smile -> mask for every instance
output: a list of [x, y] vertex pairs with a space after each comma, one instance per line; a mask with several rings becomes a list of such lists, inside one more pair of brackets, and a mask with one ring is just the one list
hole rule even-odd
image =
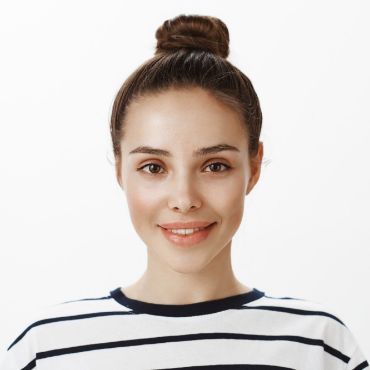
[[168, 241], [179, 246], [183, 247], [187, 247], [195, 245], [205, 240], [209, 235], [216, 225], [217, 221], [204, 228], [182, 229], [165, 229], [161, 227], [162, 232]]

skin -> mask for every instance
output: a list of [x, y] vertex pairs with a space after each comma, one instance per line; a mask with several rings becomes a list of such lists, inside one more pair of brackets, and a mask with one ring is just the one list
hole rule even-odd
[[[130, 298], [157, 304], [186, 304], [212, 300], [248, 292], [253, 289], [241, 283], [234, 274], [231, 261], [232, 238], [238, 229], [243, 217], [245, 196], [251, 191], [259, 179], [263, 154], [263, 143], [259, 142], [258, 154], [252, 160], [248, 154], [248, 144], [242, 122], [236, 111], [216, 99], [205, 90], [193, 87], [188, 89], [170, 89], [155, 95], [147, 95], [136, 100], [130, 104], [126, 117], [125, 136], [121, 143], [122, 163], [116, 163], [116, 174], [118, 182], [125, 193], [133, 226], [147, 248], [147, 268], [139, 279], [121, 290]], [[202, 220], [218, 223], [206, 240], [190, 248], [181, 248], [168, 241], [157, 224], [168, 222]], [[224, 151], [197, 158], [192, 157], [192, 152], [200, 147], [210, 146], [220, 143], [226, 143], [237, 147], [240, 151]], [[169, 150], [173, 157], [162, 157], [157, 155], [140, 153], [128, 154], [131, 150], [143, 145]], [[208, 166], [216, 161], [231, 166], [229, 170], [221, 164]], [[147, 163], [153, 163], [140, 171], [136, 170]]]

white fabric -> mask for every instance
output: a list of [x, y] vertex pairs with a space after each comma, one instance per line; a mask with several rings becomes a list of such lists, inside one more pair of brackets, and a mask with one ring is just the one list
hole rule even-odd
[[[189, 367], [193, 369], [205, 368], [216, 369], [242, 369], [357, 370], [370, 368], [359, 346], [351, 332], [340, 319], [319, 303], [290, 297], [271, 297], [264, 293], [241, 305], [220, 306], [224, 299], [209, 301], [207, 307], [201, 301], [197, 315], [175, 316], [180, 312], [187, 312], [198, 304], [180, 305], [151, 305], [159, 310], [156, 314], [134, 310], [112, 296], [112, 291], [107, 296], [60, 303], [50, 306], [13, 339], [0, 365], [0, 370], [60, 370], [177, 369]], [[122, 294], [120, 287], [115, 289], [115, 296]], [[164, 315], [169, 310], [174, 316]]]

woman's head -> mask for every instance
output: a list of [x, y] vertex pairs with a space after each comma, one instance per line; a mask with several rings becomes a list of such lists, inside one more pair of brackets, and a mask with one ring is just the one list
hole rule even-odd
[[[157, 49], [154, 57], [139, 67], [125, 82], [119, 91], [114, 103], [111, 124], [111, 131], [116, 164], [116, 174], [120, 185], [125, 191], [134, 227], [147, 246], [152, 262], [171, 266], [173, 270], [184, 272], [200, 271], [217, 256], [225, 255], [243, 216], [244, 198], [258, 181], [263, 150], [259, 137], [262, 123], [262, 116], [257, 96], [249, 79], [225, 59], [228, 54], [228, 32], [226, 26], [217, 18], [182, 15], [166, 22], [157, 30]], [[160, 224], [177, 221], [205, 221], [216, 224], [208, 238], [191, 249], [174, 248], [163, 235]], [[210, 245], [204, 249], [200, 245]]]
[[157, 44], [154, 57], [141, 64], [125, 81], [116, 96], [112, 111], [110, 129], [118, 179], [120, 181], [120, 167], [122, 159], [121, 147], [125, 137], [126, 116], [130, 103], [142, 96], [163, 92], [171, 88], [179, 88], [199, 87], [209, 92], [217, 99], [228, 105], [239, 113], [245, 130], [245, 135], [248, 146], [248, 153], [251, 161], [255, 157], [258, 151], [262, 122], [262, 114], [258, 97], [249, 78], [227, 60], [229, 53], [229, 35], [227, 27], [220, 19], [208, 16], [190, 15], [180, 15], [170, 20], [166, 20], [156, 31]]

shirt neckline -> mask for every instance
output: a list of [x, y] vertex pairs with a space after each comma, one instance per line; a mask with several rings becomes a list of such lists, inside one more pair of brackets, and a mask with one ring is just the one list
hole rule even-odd
[[186, 304], [160, 304], [147, 302], [130, 298], [126, 296], [120, 287], [110, 291], [111, 297], [118, 303], [132, 310], [137, 313], [144, 313], [152, 315], [169, 316], [173, 317], [194, 316], [204, 315], [218, 312], [234, 308], [239, 308], [243, 305], [256, 300], [264, 296], [264, 292], [254, 288], [248, 292], [218, 299]]

